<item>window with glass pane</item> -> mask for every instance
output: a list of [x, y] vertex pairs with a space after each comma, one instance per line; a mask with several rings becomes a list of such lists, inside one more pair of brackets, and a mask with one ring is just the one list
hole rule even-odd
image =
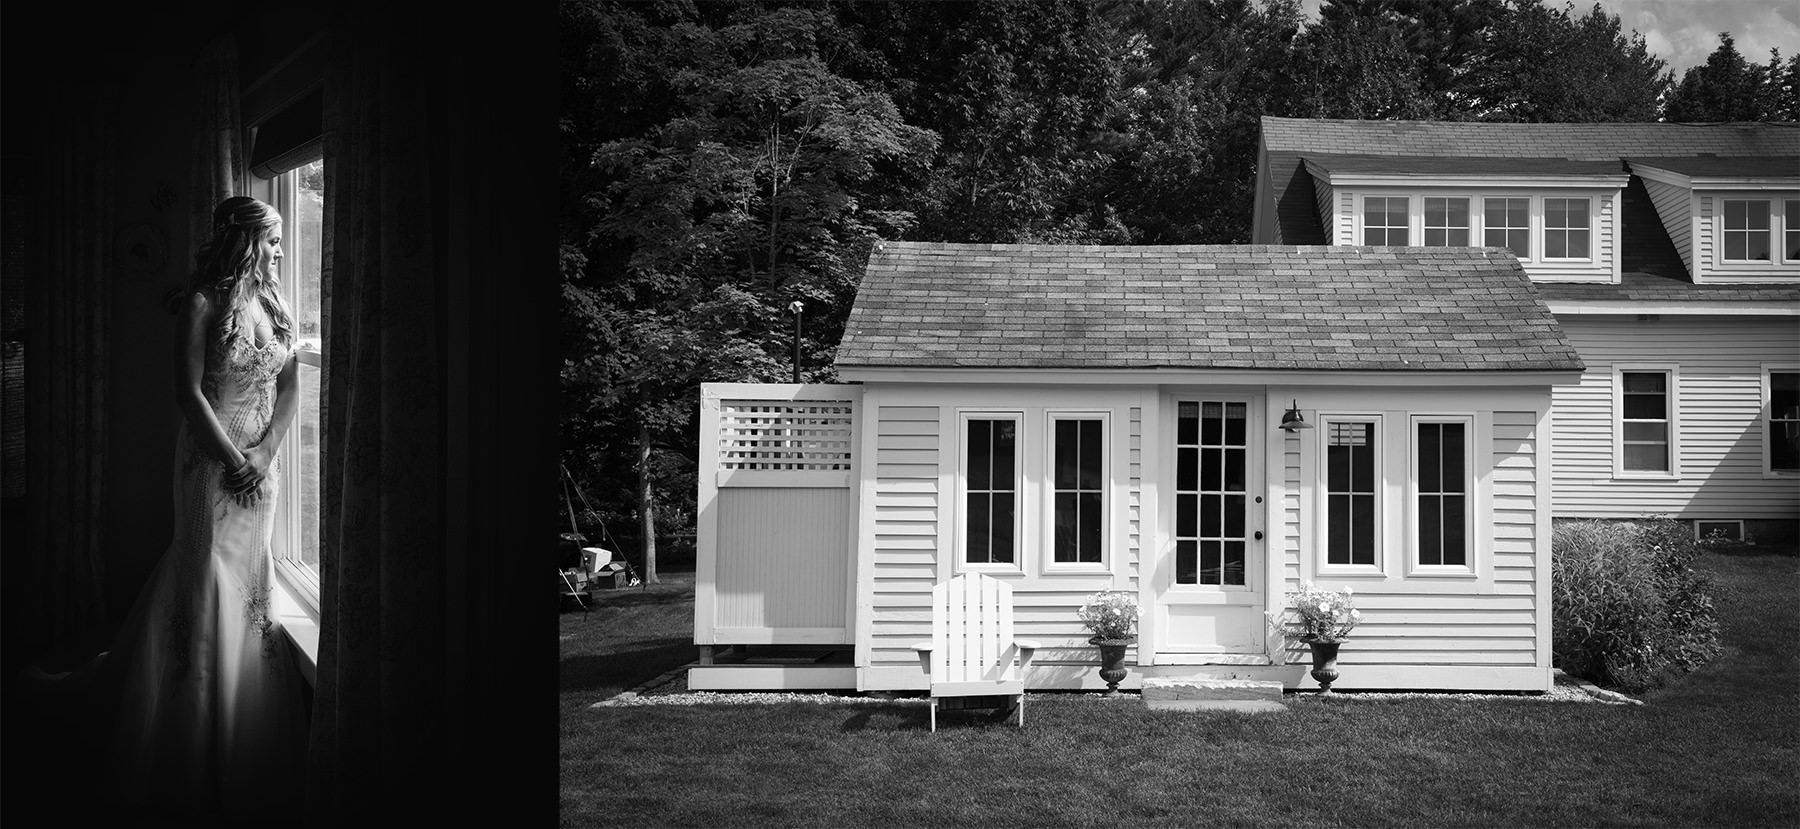
[[1668, 374], [1664, 372], [1622, 372], [1622, 469], [1629, 471], [1669, 471], [1669, 425]]
[[1053, 560], [1057, 563], [1099, 563], [1103, 561], [1104, 522], [1104, 422], [1100, 419], [1059, 418], [1054, 420], [1053, 445]]
[[1784, 260], [1789, 263], [1800, 262], [1800, 200], [1784, 200]]
[[1247, 404], [1233, 401], [1197, 401], [1178, 404], [1176, 460], [1176, 583], [1183, 584], [1246, 586], [1247, 461], [1248, 457]]
[[1404, 246], [1409, 244], [1409, 200], [1404, 197], [1364, 197], [1364, 245], [1383, 245]]
[[1467, 542], [1468, 490], [1466, 448], [1466, 424], [1459, 422], [1430, 422], [1418, 424], [1417, 484], [1418, 560], [1419, 565], [1445, 565], [1462, 566], [1467, 564]]
[[275, 206], [284, 218], [284, 256], [279, 276], [297, 326], [297, 412], [283, 449], [283, 463], [290, 469], [283, 481], [284, 492], [277, 505], [274, 551], [277, 560], [299, 567], [302, 576], [318, 577], [320, 492], [322, 327], [322, 260], [324, 220], [323, 161], [317, 160], [280, 175], [274, 182]]
[[1723, 201], [1723, 243], [1725, 259], [1731, 261], [1769, 261], [1771, 257], [1770, 202], [1766, 200], [1749, 200], [1727, 199]]
[[1530, 254], [1529, 231], [1530, 200], [1526, 198], [1486, 198], [1483, 203], [1484, 221], [1484, 246], [1509, 248], [1517, 257], [1528, 258]]
[[1544, 203], [1544, 250], [1546, 258], [1565, 259], [1590, 259], [1590, 200], [1586, 198], [1545, 198]]
[[1376, 521], [1376, 451], [1375, 424], [1371, 422], [1330, 422], [1326, 430], [1326, 466], [1328, 507], [1327, 526], [1327, 563], [1337, 565], [1375, 565]]
[[1018, 426], [1017, 419], [972, 418], [966, 421], [966, 461], [965, 562], [972, 564], [1009, 564], [1015, 561], [1014, 537], [1017, 484], [1017, 456], [1016, 449]]
[[1769, 412], [1768, 431], [1770, 471], [1800, 471], [1800, 372], [1782, 372], [1770, 371], [1769, 376]]
[[1424, 246], [1469, 246], [1469, 199], [1454, 197], [1427, 197], [1425, 201]]

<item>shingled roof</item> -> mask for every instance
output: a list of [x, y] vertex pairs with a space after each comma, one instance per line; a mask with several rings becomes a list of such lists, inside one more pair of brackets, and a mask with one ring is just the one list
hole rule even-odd
[[1501, 249], [1320, 246], [1067, 246], [885, 242], [872, 254], [837, 354], [838, 367], [1343, 370], [1348, 371], [1561, 371], [1582, 369], [1581, 361], [1516, 259]]

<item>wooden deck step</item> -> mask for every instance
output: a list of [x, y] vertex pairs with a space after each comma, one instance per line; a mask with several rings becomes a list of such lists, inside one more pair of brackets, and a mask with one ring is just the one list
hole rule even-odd
[[1140, 694], [1147, 707], [1158, 710], [1224, 710], [1244, 712], [1282, 712], [1288, 710], [1282, 702], [1283, 684], [1277, 681], [1171, 677], [1154, 677], [1144, 679]]

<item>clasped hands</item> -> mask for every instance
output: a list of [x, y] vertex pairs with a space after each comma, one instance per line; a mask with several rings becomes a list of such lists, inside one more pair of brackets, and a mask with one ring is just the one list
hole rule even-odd
[[268, 473], [273, 457], [272, 452], [259, 445], [245, 450], [243, 464], [235, 469], [228, 469], [221, 482], [222, 487], [226, 494], [241, 506], [248, 506], [253, 503], [260, 497], [262, 484]]

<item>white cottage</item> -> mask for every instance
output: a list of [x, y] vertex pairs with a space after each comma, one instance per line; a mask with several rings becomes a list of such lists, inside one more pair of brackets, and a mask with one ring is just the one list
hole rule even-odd
[[1547, 690], [1550, 685], [1551, 406], [1558, 389], [1579, 382], [1583, 363], [1516, 257], [1503, 249], [1321, 246], [1088, 247], [885, 242], [872, 255], [837, 356], [842, 386], [708, 385], [703, 391], [696, 640], [704, 663], [689, 670], [692, 688], [924, 688], [912, 645], [929, 636], [931, 587], [963, 572], [984, 572], [1013, 585], [1018, 635], [1042, 643], [1026, 681], [1032, 689], [1103, 688], [1076, 609], [1095, 590], [1131, 590], [1146, 610], [1126, 688], [1152, 677], [1276, 680], [1293, 689], [1315, 684], [1265, 621], [1303, 581], [1354, 588], [1364, 621], [1344, 650], [1339, 688]]
[[1559, 518], [1639, 518], [1663, 514], [1692, 522], [1699, 533], [1793, 538], [1800, 523], [1800, 124], [1535, 124], [1263, 118], [1261, 124], [1253, 241], [1270, 244], [1496, 246], [1514, 252], [1587, 366], [1579, 382], [1555, 388], [1553, 410], [1555, 513]]

